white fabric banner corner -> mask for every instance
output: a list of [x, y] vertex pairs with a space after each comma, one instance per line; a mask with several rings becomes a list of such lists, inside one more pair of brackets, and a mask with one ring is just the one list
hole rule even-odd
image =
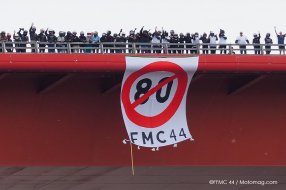
[[121, 93], [121, 108], [124, 121], [129, 138], [132, 143], [144, 147], [160, 147], [179, 143], [185, 140], [192, 139], [192, 137], [187, 124], [186, 113], [186, 98], [189, 85], [198, 67], [198, 57], [157, 58], [143, 57], [126, 57], [126, 68], [122, 82]]

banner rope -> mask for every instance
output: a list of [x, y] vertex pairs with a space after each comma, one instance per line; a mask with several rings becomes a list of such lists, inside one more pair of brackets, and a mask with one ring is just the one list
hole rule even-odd
[[130, 148], [131, 162], [132, 171], [132, 175], [135, 176], [134, 162], [133, 149], [131, 141], [130, 142]]

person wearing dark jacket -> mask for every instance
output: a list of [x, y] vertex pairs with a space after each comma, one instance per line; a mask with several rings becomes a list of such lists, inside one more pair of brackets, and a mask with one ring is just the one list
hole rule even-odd
[[67, 33], [65, 37], [65, 42], [67, 43], [71, 43], [73, 41], [73, 37], [71, 32], [69, 31], [67, 31]]
[[179, 54], [183, 54], [184, 53], [185, 43], [185, 37], [183, 33], [180, 33], [179, 38], [179, 44], [181, 45], [178, 45], [179, 50], [178, 51]]
[[256, 32], [253, 36], [253, 40], [252, 43], [254, 44], [253, 48], [254, 46], [254, 50], [255, 54], [261, 54], [260, 39], [261, 37], [260, 32], [257, 36]]
[[266, 54], [270, 54], [271, 52], [271, 44], [273, 44], [273, 42], [271, 38], [270, 37], [270, 33], [267, 33], [265, 39], [265, 44], [268, 44], [264, 46], [266, 47], [265, 48]]
[[[17, 34], [19, 35], [21, 43], [20, 45], [21, 49], [20, 47], [20, 52], [25, 53], [26, 51], [26, 46], [29, 41], [28, 32], [29, 31], [22, 29], [24, 28], [20, 28]], [[20, 32], [23, 31], [23, 34]]]
[[114, 43], [114, 38], [111, 34], [111, 33], [110, 29], [108, 32], [107, 30], [105, 41], [106, 42], [111, 44], [107, 44], [104, 46], [108, 49], [106, 49], [106, 52], [107, 54], [109, 49], [111, 54], [113, 51], [112, 47], [115, 47], [113, 46], [115, 45], [110, 43]]
[[187, 44], [186, 47], [186, 53], [189, 54], [189, 52], [192, 52], [191, 48], [193, 47], [192, 44], [192, 37], [190, 33], [187, 33], [185, 37], [185, 43]]
[[129, 33], [129, 36], [127, 37], [128, 43], [128, 52], [131, 53], [135, 53], [133, 47], [133, 43], [136, 43], [137, 41], [135, 34], [135, 30], [133, 31], [132, 29]]
[[[144, 28], [144, 26], [143, 26], [140, 31], [140, 43], [150, 43], [152, 39], [152, 38], [149, 34], [147, 30], [143, 30]], [[142, 50], [141, 50], [142, 52], [140, 53], [151, 53], [150, 47], [151, 49], [150, 45], [142, 44], [144, 45], [141, 45]]]
[[175, 34], [171, 35], [170, 39], [170, 43], [173, 45], [170, 45], [171, 50], [172, 48], [172, 53], [175, 54], [177, 53], [178, 46], [179, 40], [178, 34]]
[[44, 29], [42, 29], [41, 28], [40, 33], [38, 36], [38, 41], [40, 42], [39, 47], [39, 51], [40, 53], [44, 53], [45, 51], [46, 44], [47, 40], [47, 37], [46, 37]]
[[141, 49], [141, 45], [137, 43], [140, 43], [141, 41], [140, 37], [140, 33], [138, 33], [140, 32], [136, 33], [135, 37], [136, 39], [136, 44], [137, 42], [136, 47], [137, 54], [138, 53], [142, 53]]
[[111, 53], [121, 53], [120, 46], [118, 44], [120, 40], [120, 38], [118, 34], [116, 33], [114, 33], [113, 36], [114, 41], [113, 41], [115, 44], [113, 46], [114, 49], [111, 49]]
[[121, 53], [126, 53], [126, 46], [127, 38], [125, 33], [123, 31], [123, 34], [122, 32], [120, 36], [119, 34], [119, 37], [118, 42], [123, 43], [118, 46], [121, 48]]
[[29, 30], [30, 39], [31, 45], [32, 53], [35, 53], [36, 51], [35, 47], [36, 47], [37, 44], [36, 44], [38, 40], [38, 35], [36, 33], [36, 28], [33, 23], [32, 24]]
[[80, 43], [79, 45], [80, 40], [78, 36], [77, 37], [77, 33], [78, 32], [74, 31], [72, 33], [72, 37], [71, 52], [74, 53], [79, 53], [80, 47]]
[[[125, 41], [126, 43], [125, 38], [124, 36], [124, 38], [121, 36], [122, 32], [122, 28], [118, 34], [116, 33], [114, 33], [114, 42], [115, 42], [114, 46], [115, 48], [113, 52], [116, 53], [122, 53], [124, 48], [125, 51], [124, 45], [119, 43], [123, 43]], [[124, 35], [125, 37], [125, 34]]]
[[277, 27], [274, 27], [278, 42], [280, 55], [283, 53], [284, 56], [285, 54], [285, 42], [284, 44], [286, 34], [282, 34], [282, 31], [280, 31], [278, 35], [276, 28]]
[[[100, 42], [104, 43], [108, 41], [107, 40], [106, 33], [102, 33], [102, 36], [100, 38]], [[106, 45], [102, 44], [103, 49], [104, 53], [108, 53], [108, 49], [106, 49]]]
[[7, 53], [8, 52], [13, 52], [13, 45], [11, 37], [11, 34], [9, 33], [7, 33], [7, 37], [5, 45]]
[[4, 51], [3, 50], [2, 43], [6, 42], [7, 40], [6, 32], [5, 31], [1, 31], [0, 40], [0, 52]]
[[83, 31], [80, 32], [79, 41], [83, 44], [80, 44], [81, 49], [80, 50], [81, 53], [85, 53], [86, 52], [87, 38], [84, 33]]
[[203, 50], [203, 54], [208, 54], [209, 53], [208, 49], [208, 45], [210, 42], [209, 38], [207, 38], [207, 34], [205, 33], [204, 32], [203, 36], [200, 37], [201, 42], [202, 40], [203, 45], [202, 46]]
[[46, 37], [47, 37], [48, 47], [48, 52], [51, 53], [55, 53], [55, 45], [57, 41], [57, 37], [55, 35], [55, 31], [53, 30], [49, 30], [47, 29], [45, 33]]

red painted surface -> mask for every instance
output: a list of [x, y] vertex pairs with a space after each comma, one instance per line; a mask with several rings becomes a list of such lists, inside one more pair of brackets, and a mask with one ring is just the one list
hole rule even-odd
[[[96, 56], [98, 65], [93, 62], [94, 55], [83, 56], [67, 55], [38, 55], [34, 56], [13, 54], [10, 58], [6, 55], [0, 56], [1, 62], [1, 70], [11, 69], [13, 64], [13, 71], [51, 71], [56, 70], [67, 71], [76, 70], [81, 72], [42, 94], [36, 93], [39, 79], [49, 76], [39, 72], [31, 73], [13, 73], [0, 80], [0, 165], [5, 166], [89, 166], [130, 165], [130, 150], [128, 145], [122, 144], [122, 140], [127, 137], [120, 109], [120, 87], [109, 93], [101, 93], [102, 88], [110, 78], [110, 74], [104, 77], [100, 74], [92, 73], [85, 73], [81, 71], [101, 71], [105, 68], [109, 71], [114, 64], [114, 71], [122, 71], [124, 63], [122, 55], [111, 55], [108, 61], [105, 55]], [[226, 90], [234, 75], [214, 74], [207, 74], [192, 82], [187, 100], [187, 117], [190, 130], [195, 140], [194, 142], [185, 142], [178, 144], [178, 148], [166, 147], [157, 152], [153, 152], [149, 149], [138, 150], [134, 146], [134, 157], [135, 165], [163, 166], [170, 165], [236, 165], [286, 165], [285, 117], [286, 107], [286, 76], [278, 74], [273, 74], [251, 87], [236, 95], [228, 95]], [[240, 62], [232, 63], [238, 57], [230, 56], [205, 56], [200, 59], [200, 69], [205, 68], [217, 70], [216, 63], [224, 61], [237, 66], [233, 68], [247, 68], [238, 66], [256, 62], [251, 68], [254, 73], [256, 68], [262, 68], [260, 72], [267, 68], [267, 61], [271, 60], [271, 65], [280, 65], [273, 69], [282, 68], [285, 57], [271, 56], [256, 57], [247, 56], [239, 58]], [[72, 61], [76, 56], [80, 63], [76, 63]], [[40, 58], [45, 61], [38, 66]], [[13, 59], [12, 63], [8, 64], [9, 59]]]
[[[119, 72], [123, 72], [125, 68], [125, 54], [50, 54], [0, 54], [0, 71], [4, 72], [17, 71], [21, 72], [32, 71], [48, 72], [52, 71], [61, 72], [59, 71], [70, 72], [74, 72], [78, 71], [83, 72], [104, 71]], [[267, 56], [241, 55], [199, 55], [199, 66], [198, 70], [202, 72], [220, 72], [224, 71], [227, 72], [286, 72], [286, 57], [284, 56], [271, 55]], [[181, 57], [183, 55], [166, 55], [160, 54], [159, 56]], [[149, 55], [135, 55], [138, 56], [156, 56], [153, 54]]]

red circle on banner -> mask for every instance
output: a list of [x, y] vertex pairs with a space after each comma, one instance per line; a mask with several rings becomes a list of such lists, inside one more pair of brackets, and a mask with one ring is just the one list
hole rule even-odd
[[[168, 121], [176, 112], [182, 101], [187, 85], [188, 77], [186, 72], [178, 65], [174, 63], [165, 61], [160, 61], [158, 62], [154, 62], [131, 74], [126, 80], [123, 86], [121, 96], [123, 107], [124, 105], [125, 112], [130, 121], [141, 127], [148, 128], [156, 128], [162, 125]], [[154, 116], [145, 116], [139, 113], [135, 109], [136, 107], [150, 96], [167, 84], [171, 81], [176, 79], [178, 80], [178, 85], [173, 99], [165, 110], [159, 114]], [[130, 91], [132, 86], [136, 79], [145, 74], [151, 72], [155, 72], [158, 71], [165, 71], [170, 72], [175, 74], [168, 79], [151, 89], [144, 95], [137, 100], [131, 103], [130, 96]]]

